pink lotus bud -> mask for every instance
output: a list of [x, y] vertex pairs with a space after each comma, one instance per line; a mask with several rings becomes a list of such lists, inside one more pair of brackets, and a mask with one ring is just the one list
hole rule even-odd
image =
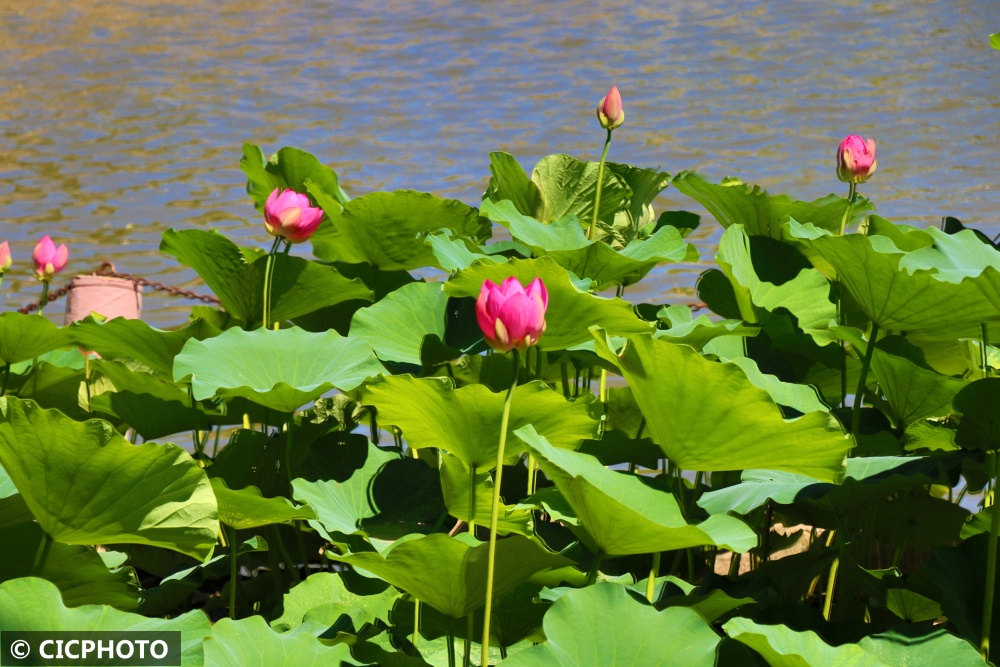
[[538, 342], [546, 327], [545, 314], [548, 302], [547, 291], [541, 279], [535, 278], [526, 290], [516, 277], [509, 277], [499, 286], [489, 280], [485, 280], [476, 304], [477, 321], [488, 343], [497, 351], [507, 352], [514, 348], [523, 351]]
[[299, 243], [308, 240], [320, 224], [323, 214], [323, 209], [312, 207], [308, 197], [289, 189], [282, 190], [277, 187], [269, 196], [266, 201], [264, 211], [266, 228], [269, 233], [275, 236], [284, 238], [291, 243]]
[[0, 243], [0, 276], [13, 265], [8, 242], [6, 241]]
[[43, 281], [49, 281], [64, 269], [68, 261], [69, 254], [66, 245], [62, 244], [57, 248], [49, 236], [45, 234], [36, 245], [33, 251], [34, 270], [37, 278]]
[[608, 93], [599, 103], [597, 109], [597, 116], [602, 127], [609, 130], [615, 129], [623, 123], [625, 115], [622, 106], [622, 102], [620, 94], [616, 86], [612, 86]]
[[849, 135], [840, 143], [837, 153], [837, 174], [839, 179], [844, 182], [863, 183], [867, 181], [875, 171], [877, 166], [876, 157], [876, 142], [872, 139], [865, 139], [857, 135]]

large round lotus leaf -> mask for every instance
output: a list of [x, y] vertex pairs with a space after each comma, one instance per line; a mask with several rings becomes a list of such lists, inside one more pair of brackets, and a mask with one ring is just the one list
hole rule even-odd
[[[489, 472], [472, 473], [467, 465], [456, 456], [443, 452], [440, 459], [439, 470], [443, 499], [450, 515], [455, 518], [481, 526], [490, 526], [492, 514], [492, 499], [494, 487], [492, 476]], [[527, 536], [531, 534], [531, 515], [528, 510], [516, 509], [501, 503], [498, 513], [497, 531], [501, 534], [513, 532]]]
[[231, 328], [219, 336], [205, 341], [190, 340], [174, 361], [174, 381], [190, 376], [195, 399], [202, 400], [218, 396], [240, 396], [275, 410], [290, 412], [334, 388], [350, 391], [369, 378], [385, 372], [365, 340], [343, 337], [333, 331], [313, 333], [294, 327], [290, 329], [245, 331]]
[[0, 313], [0, 365], [4, 365], [35, 358], [43, 354], [72, 344], [65, 330], [59, 328], [48, 320], [35, 314], [27, 315], [15, 312]]
[[[449, 380], [440, 378], [417, 379], [407, 375], [382, 378], [365, 386], [362, 403], [377, 407], [380, 423], [399, 426], [408, 444], [415, 449], [437, 447], [448, 451], [479, 472], [486, 472], [495, 467], [505, 394], [491, 392], [485, 385], [475, 384], [455, 389]], [[533, 424], [537, 430], [559, 447], [575, 448], [583, 439], [595, 437], [599, 423], [590, 416], [590, 400], [569, 401], [543, 383], [531, 382], [516, 388], [512, 399], [505, 455], [509, 458], [518, 455], [523, 449], [518, 440], [508, 437], [511, 432], [527, 424]]]
[[70, 325], [66, 331], [72, 343], [86, 350], [96, 351], [104, 360], [133, 359], [159, 373], [170, 376], [174, 359], [189, 339], [194, 338], [201, 340], [215, 336], [221, 332], [203, 320], [197, 320], [178, 330], [168, 331], [153, 328], [141, 320], [118, 318], [105, 322], [99, 322], [91, 316]]
[[460, 272], [445, 284], [444, 289], [451, 296], [478, 297], [484, 281], [488, 279], [499, 284], [508, 277], [515, 276], [526, 286], [537, 277], [543, 281], [548, 291], [549, 303], [546, 315], [547, 327], [539, 343], [540, 348], [548, 350], [566, 349], [590, 341], [589, 326], [600, 325], [615, 335], [646, 332], [652, 330], [652, 325], [638, 318], [629, 303], [619, 298], [610, 299], [596, 296], [580, 289], [574, 284], [569, 273], [548, 256], [539, 259], [515, 260], [502, 264], [479, 262]]
[[[380, 360], [406, 363], [422, 365], [421, 350], [425, 337], [435, 335], [440, 342], [445, 339], [445, 325], [448, 296], [442, 291], [440, 283], [429, 283], [415, 282], [400, 287], [372, 305], [358, 310], [351, 319], [350, 336], [367, 340]], [[460, 356], [460, 352], [455, 351], [455, 357]]]
[[648, 431], [675, 465], [688, 470], [715, 471], [769, 468], [805, 474], [820, 480], [837, 481], [842, 473], [846, 456], [854, 443], [830, 412], [811, 412], [795, 419], [784, 419], [778, 406], [766, 391], [755, 386], [736, 364], [712, 362], [689, 347], [649, 336], [630, 336], [620, 354], [614, 352], [604, 332], [595, 329], [596, 351], [601, 357], [617, 366], [626, 379], [646, 420]]
[[[171, 229], [163, 233], [160, 249], [196, 271], [218, 297], [226, 311], [247, 325], [252, 326], [261, 322], [263, 309], [263, 287], [267, 261], [266, 253], [258, 249], [242, 249], [219, 233], [195, 229], [176, 231]], [[289, 320], [352, 299], [373, 300], [372, 292], [361, 280], [344, 278], [334, 267], [278, 252], [274, 257], [270, 318], [272, 322]]]
[[295, 520], [308, 520], [317, 518], [315, 514], [307, 505], [296, 506], [285, 497], [263, 497], [258, 487], [250, 486], [240, 489], [230, 489], [222, 479], [215, 478], [210, 481], [217, 499], [220, 522], [239, 530], [249, 529], [272, 524], [289, 522]]
[[708, 623], [694, 610], [684, 607], [671, 607], [661, 611], [632, 597], [624, 586], [606, 583], [564, 593], [544, 616], [543, 627], [547, 642], [512, 655], [502, 664], [512, 667], [646, 667], [683, 665], [687, 667], [713, 667], [716, 662], [716, 652], [720, 639]]
[[461, 236], [479, 241], [489, 238], [491, 225], [488, 220], [479, 216], [477, 210], [457, 200], [444, 199], [431, 194], [407, 190], [390, 192], [375, 192], [352, 200], [340, 211], [326, 209], [332, 224], [322, 226], [311, 239], [315, 254], [322, 259], [350, 263], [368, 263], [380, 270], [411, 270], [436, 265], [434, 254], [422, 239], [425, 234], [444, 228], [452, 230]]
[[203, 647], [206, 667], [245, 667], [249, 665], [293, 665], [297, 667], [322, 667], [350, 663], [350, 646], [343, 644], [328, 646], [315, 636], [306, 632], [279, 633], [272, 630], [262, 616], [255, 615], [236, 621], [225, 618], [212, 626], [211, 633], [205, 639]]
[[116, 433], [109, 423], [95, 419], [78, 423], [53, 410], [42, 410], [32, 402], [0, 397], [0, 462], [18, 489], [38, 523], [54, 540], [69, 544], [137, 543], [168, 548], [204, 560], [216, 543], [219, 529], [216, 500], [205, 472], [180, 447], [150, 443], [135, 447]]
[[[440, 533], [397, 540], [384, 556], [374, 552], [359, 552], [341, 556], [328, 552], [330, 558], [368, 572], [402, 589], [446, 615], [455, 618], [462, 618], [485, 603], [488, 547], [465, 532], [453, 538]], [[516, 535], [497, 541], [494, 586], [494, 595], [498, 597], [539, 572], [570, 565], [572, 561], [544, 550], [525, 537]]]
[[866, 637], [855, 644], [849, 643], [833, 646], [826, 643], [816, 632], [809, 630], [799, 632], [783, 625], [760, 625], [746, 618], [733, 618], [723, 626], [723, 630], [731, 637], [757, 651], [774, 667], [884, 667], [902, 665], [917, 667], [935, 667], [945, 664], [956, 667], [971, 667], [984, 664], [976, 649], [968, 642], [931, 626], [904, 626]]
[[29, 577], [11, 580], [0, 584], [0, 631], [31, 631], [48, 632], [71, 631], [79, 632], [96, 631], [181, 631], [181, 649], [183, 665], [202, 665], [202, 640], [213, 631], [209, 617], [200, 610], [194, 610], [168, 620], [120, 611], [104, 605], [85, 605], [69, 609], [61, 598], [59, 590], [55, 585], [42, 579]]
[[[847, 206], [846, 198], [831, 195], [812, 202], [795, 201], [784, 195], [771, 195], [758, 186], [750, 186], [733, 178], [718, 185], [711, 183], [695, 172], [685, 171], [675, 175], [672, 183], [678, 190], [701, 203], [723, 227], [728, 228], [734, 225], [744, 225], [748, 234], [768, 237], [778, 240], [782, 239], [782, 226], [791, 218], [833, 232], [838, 232]], [[851, 223], [873, 208], [867, 199], [859, 198], [852, 208]]]
[[545, 224], [518, 212], [513, 203], [507, 200], [495, 204], [487, 200], [482, 205], [482, 214], [508, 228], [512, 236], [529, 246], [536, 256], [550, 256], [561, 266], [576, 275], [594, 280], [597, 290], [616, 284], [628, 285], [638, 281], [656, 265], [663, 262], [697, 262], [698, 254], [694, 246], [685, 242], [676, 228], [668, 226], [663, 227], [647, 239], [633, 241], [618, 252], [605, 242], [588, 240], [579, 219], [573, 214]]
[[717, 514], [699, 525], [689, 524], [672, 494], [650, 487], [637, 477], [606, 468], [593, 456], [553, 447], [528, 424], [515, 433], [535, 456], [540, 468], [555, 484], [575, 515], [585, 534], [580, 537], [594, 551], [615, 556], [667, 551], [707, 545], [715, 545], [738, 552], [745, 552], [757, 545], [757, 536], [751, 528], [737, 518]]
[[1000, 320], [1000, 258], [996, 265], [976, 264], [964, 271], [942, 271], [924, 268], [930, 264], [915, 263], [911, 268], [906, 266], [907, 253], [897, 247], [889, 237], [859, 235], [835, 236], [809, 225], [800, 225], [793, 220], [787, 224], [789, 233], [803, 248], [805, 253], [822, 268], [816, 257], [830, 266], [867, 316], [884, 330], [918, 332], [965, 323], [976, 323]]
[[352, 619], [355, 628], [359, 628], [365, 623], [375, 623], [379, 620], [388, 622], [390, 611], [400, 594], [394, 588], [387, 586], [380, 592], [366, 595], [347, 587], [344, 573], [316, 572], [284, 594], [281, 609], [282, 615], [271, 622], [271, 627], [280, 632], [292, 630], [320, 616], [337, 618], [344, 613]]

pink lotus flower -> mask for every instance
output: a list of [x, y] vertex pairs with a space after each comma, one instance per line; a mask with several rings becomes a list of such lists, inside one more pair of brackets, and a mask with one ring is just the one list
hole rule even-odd
[[599, 103], [597, 109], [597, 116], [602, 127], [609, 130], [615, 129], [623, 123], [624, 119], [624, 112], [622, 108], [622, 102], [620, 94], [616, 86], [612, 86], [608, 93]]
[[865, 139], [857, 135], [849, 135], [840, 143], [837, 153], [837, 174], [839, 179], [844, 182], [863, 183], [867, 181], [875, 171], [877, 166], [876, 157], [876, 142], [872, 139]]
[[34, 269], [37, 279], [48, 282], [64, 269], [68, 261], [69, 254], [66, 245], [62, 244], [57, 248], [49, 236], [45, 234], [36, 245], [33, 252]]
[[538, 342], [546, 328], [545, 314], [548, 303], [547, 291], [541, 279], [535, 278], [526, 290], [516, 277], [509, 277], [499, 286], [488, 279], [484, 281], [476, 305], [477, 321], [488, 343], [497, 351], [507, 352], [513, 349], [523, 351]]
[[8, 242], [6, 241], [0, 243], [0, 276], [13, 265]]
[[266, 228], [269, 233], [275, 236], [284, 238], [291, 243], [298, 243], [306, 241], [315, 232], [321, 221], [324, 211], [320, 208], [312, 207], [307, 196], [288, 189], [283, 190], [276, 188], [269, 196], [266, 201], [264, 211]]

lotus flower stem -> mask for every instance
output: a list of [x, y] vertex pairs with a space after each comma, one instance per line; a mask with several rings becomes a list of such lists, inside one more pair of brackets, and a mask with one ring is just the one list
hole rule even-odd
[[587, 235], [588, 240], [592, 241], [598, 218], [602, 187], [603, 183], [603, 175], [607, 153], [610, 145], [612, 134], [612, 129], [607, 129], [607, 135], [599, 165], [596, 188], [594, 210], [592, 220]]
[[506, 396], [502, 415], [497, 456], [496, 475], [492, 503], [488, 553], [487, 576], [487, 587], [485, 601], [483, 636], [481, 655], [481, 667], [488, 667], [489, 663], [490, 630], [493, 602], [494, 575], [496, 556], [496, 546], [503, 464], [510, 410], [514, 390], [517, 385], [520, 366], [519, 352], [516, 348], [512, 350], [514, 372], [511, 385]]
[[454, 632], [454, 620], [450, 617], [448, 617], [447, 630], [447, 642], [448, 664], [449, 667], [456, 667], [455, 641]]
[[44, 571], [53, 540], [47, 532], [43, 532], [43, 539], [36, 554], [36, 558], [32, 570], [32, 576], [40, 577]]
[[534, 494], [536, 486], [536, 473], [537, 465], [533, 455], [529, 454], [527, 461], [527, 496], [530, 496]]
[[238, 579], [237, 554], [238, 549], [235, 528], [230, 528], [229, 538], [230, 546], [230, 586], [229, 615], [230, 619], [236, 620], [236, 591]]
[[586, 584], [589, 585], [595, 584], [599, 573], [599, 569], [605, 557], [605, 553], [598, 551], [595, 555], [590, 567]]
[[646, 588], [646, 600], [652, 604], [655, 591], [655, 580], [659, 573], [661, 557], [661, 552], [655, 552], [652, 557], [652, 563]]
[[417, 648], [419, 638], [420, 616], [420, 601], [414, 597], [414, 626], [412, 638], [412, 643], [414, 648]]
[[981, 339], [980, 343], [981, 347], [981, 358], [983, 378], [989, 377], [989, 369], [988, 349], [989, 343], [988, 332], [988, 328], [985, 323], [981, 323]]
[[476, 521], [476, 473], [475, 466], [470, 466], [469, 479], [469, 488], [468, 531], [470, 535], [475, 536]]
[[862, 363], [861, 372], [852, 410], [851, 432], [857, 439], [860, 429], [860, 417], [863, 400], [863, 395], [870, 366], [876, 343], [879, 327], [873, 321], [867, 347]]
[[467, 621], [466, 634], [463, 645], [463, 658], [462, 663], [463, 667], [470, 667], [472, 663], [471, 652], [472, 654], [472, 638], [474, 634], [474, 612], [470, 612], [467, 616]]
[[997, 552], [997, 538], [1000, 531], [1000, 506], [998, 506], [997, 485], [1000, 480], [1000, 451], [992, 451], [993, 459], [993, 496], [991, 506], [991, 520], [987, 555], [985, 593], [983, 609], [983, 621], [981, 633], [980, 652], [985, 662], [989, 657], [989, 649], [994, 601], [994, 594], [996, 582]]
[[269, 324], [271, 305], [271, 289], [273, 277], [273, 269], [274, 257], [282, 240], [280, 237], [276, 237], [269, 252], [265, 270], [264, 283], [262, 325], [264, 329], [268, 328]]
[[568, 366], [567, 362], [563, 361], [560, 364], [561, 368], [562, 386], [564, 397], [568, 399], [570, 395], [569, 388], [569, 383]]
[[847, 205], [844, 212], [840, 228], [840, 235], [843, 236], [852, 213], [852, 211], [856, 196], [856, 184], [853, 182], [849, 182], [849, 191], [847, 199]]
[[46, 280], [42, 280], [42, 292], [41, 296], [37, 310], [37, 315], [42, 315], [44, 307], [48, 302], [49, 287], [50, 283]]

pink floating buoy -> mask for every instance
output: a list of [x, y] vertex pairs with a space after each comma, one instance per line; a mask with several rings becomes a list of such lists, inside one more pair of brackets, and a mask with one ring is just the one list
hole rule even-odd
[[93, 312], [99, 313], [109, 320], [118, 317], [130, 319], [139, 319], [141, 315], [142, 297], [142, 286], [131, 280], [109, 276], [91, 275], [78, 275], [72, 279], [65, 312], [65, 323], [68, 324], [85, 318]]

